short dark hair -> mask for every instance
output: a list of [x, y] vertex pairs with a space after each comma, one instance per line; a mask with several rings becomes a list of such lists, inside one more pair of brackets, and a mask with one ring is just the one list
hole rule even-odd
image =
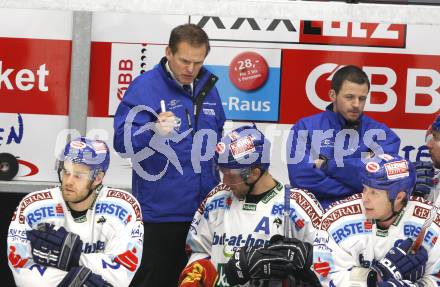
[[208, 55], [210, 48], [209, 40], [208, 36], [204, 30], [200, 27], [194, 24], [184, 24], [176, 27], [172, 30], [170, 36], [168, 45], [174, 55], [177, 51], [177, 47], [179, 43], [184, 42], [188, 43], [192, 46], [197, 47], [205, 45], [206, 49], [206, 55]]
[[345, 80], [358, 84], [362, 85], [363, 84], [367, 84], [368, 86], [368, 92], [370, 89], [370, 83], [368, 77], [364, 71], [360, 68], [356, 66], [352, 65], [348, 65], [338, 70], [334, 75], [332, 79], [331, 88], [338, 94], [341, 88], [343, 83]]

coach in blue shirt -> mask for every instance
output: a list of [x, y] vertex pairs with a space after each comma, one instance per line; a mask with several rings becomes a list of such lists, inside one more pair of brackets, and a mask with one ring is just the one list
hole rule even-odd
[[114, 122], [114, 149], [123, 156], [131, 158], [133, 167], [132, 189], [141, 206], [144, 224], [144, 251], [141, 265], [134, 278], [131, 286], [150, 286], [173, 287], [177, 286], [178, 275], [186, 263], [185, 242], [188, 229], [197, 208], [207, 194], [219, 181], [213, 157], [216, 143], [221, 139], [225, 116], [219, 95], [215, 85], [218, 78], [202, 66], [210, 48], [208, 36], [201, 28], [193, 24], [184, 24], [173, 29], [166, 51], [166, 55], [153, 69], [142, 74], [133, 81], [126, 92], [116, 112]]
[[351, 65], [344, 67], [337, 71], [333, 77], [329, 96], [332, 103], [326, 107], [325, 112], [301, 119], [292, 127], [287, 146], [287, 158], [289, 178], [292, 186], [306, 189], [312, 192], [325, 209], [332, 203], [356, 193], [362, 192], [363, 188], [357, 173], [362, 162], [362, 158], [374, 153], [380, 153], [397, 154], [400, 146], [400, 138], [384, 124], [378, 122], [363, 114], [364, 108], [370, 87], [369, 78], [360, 68]]

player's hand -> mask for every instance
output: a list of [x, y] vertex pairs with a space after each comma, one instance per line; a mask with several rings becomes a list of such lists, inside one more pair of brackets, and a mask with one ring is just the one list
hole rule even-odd
[[298, 271], [303, 269], [308, 268], [312, 265], [313, 257], [313, 248], [310, 243], [304, 242], [295, 238], [287, 238], [283, 236], [279, 235], [274, 235], [270, 240], [269, 246], [267, 248], [268, 250], [277, 251], [281, 252], [284, 257], [288, 258], [289, 262], [293, 268], [294, 271]]
[[386, 281], [382, 281], [378, 283], [377, 284], [378, 287], [423, 287], [424, 285], [422, 283], [414, 284], [411, 282], [406, 280], [402, 280], [390, 279]]
[[[284, 279], [298, 268], [298, 263], [294, 261], [297, 257], [294, 255], [298, 253], [296, 247], [292, 247], [292, 244], [288, 243], [265, 248], [259, 247], [243, 247], [239, 250], [235, 252], [228, 262], [225, 268], [225, 273], [229, 284], [233, 286], [239, 284], [244, 284], [251, 279]], [[300, 261], [299, 265], [303, 266], [304, 264]]]
[[94, 273], [86, 267], [82, 266], [83, 267], [73, 267], [65, 276], [58, 286], [59, 287], [74, 287], [78, 286], [97, 287], [113, 287], [111, 284], [104, 280], [101, 276]]
[[420, 279], [424, 275], [426, 263], [428, 259], [428, 255], [426, 250], [423, 246], [419, 248], [415, 254], [407, 254], [412, 244], [412, 239], [408, 238], [400, 243], [399, 245], [390, 249], [383, 259], [374, 263], [372, 267], [380, 276], [382, 280], [387, 281], [394, 278], [397, 281], [405, 279], [414, 282]]
[[216, 281], [217, 277], [217, 272], [215, 268], [209, 259], [199, 259], [201, 260], [194, 261], [183, 270], [179, 277], [179, 287], [197, 287], [201, 286], [206, 287], [213, 287]]
[[80, 256], [82, 252], [82, 242], [79, 236], [74, 233], [66, 231], [65, 228], [61, 227], [57, 230], [55, 230], [53, 225], [46, 223], [39, 226], [37, 230], [34, 229], [27, 232], [27, 237], [30, 242], [34, 262], [46, 266], [56, 267], [57, 269], [69, 271], [72, 267], [78, 266]]
[[175, 114], [169, 111], [165, 111], [167, 112], [162, 112], [158, 115], [158, 119], [156, 123], [156, 129], [159, 133], [160, 135], [165, 136], [172, 132], [173, 131], [175, 126], [176, 126], [176, 119]]
[[434, 185], [434, 178], [435, 174], [432, 162], [424, 161], [418, 161], [413, 163], [416, 171], [416, 181], [415, 186], [413, 190], [412, 195], [418, 196], [422, 196], [422, 197], [430, 193], [431, 189]]

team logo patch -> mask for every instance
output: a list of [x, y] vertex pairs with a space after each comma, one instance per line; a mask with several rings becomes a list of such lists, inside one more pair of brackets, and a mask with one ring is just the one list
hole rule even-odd
[[234, 159], [238, 159], [243, 157], [255, 151], [255, 147], [251, 136], [248, 136], [241, 138], [234, 142], [233, 142], [229, 145], [232, 155]]
[[205, 115], [214, 116], [215, 116], [215, 111], [216, 110], [212, 109], [203, 108], [203, 111]]
[[218, 154], [223, 154], [225, 151], [225, 144], [223, 142], [219, 142], [216, 146], [216, 150]]
[[78, 141], [73, 141], [70, 143], [70, 147], [74, 148], [75, 149], [82, 149], [86, 148], [86, 144], [84, 142]]
[[97, 154], [106, 153], [107, 151], [107, 146], [102, 142], [94, 142], [92, 143], [94, 150], [95, 150]]
[[229, 138], [234, 141], [235, 140], [239, 139], [240, 137], [239, 133], [235, 132], [237, 131], [232, 131], [232, 132], [228, 134]]
[[331, 269], [330, 264], [329, 262], [325, 260], [321, 260], [321, 259], [319, 256], [317, 260], [314, 264], [313, 262], [313, 268], [316, 273], [325, 278], [327, 277]]
[[398, 161], [390, 163], [385, 163], [384, 166], [386, 170], [388, 180], [389, 179], [394, 179], [401, 178], [409, 176], [409, 172], [408, 165], [407, 161], [403, 160], [399, 161]]
[[386, 161], [390, 161], [394, 159], [395, 158], [390, 155], [386, 154], [381, 154], [379, 155], [378, 156], [378, 157]]
[[379, 164], [375, 162], [368, 162], [366, 166], [366, 170], [371, 173], [373, 173], [377, 172], [380, 168]]

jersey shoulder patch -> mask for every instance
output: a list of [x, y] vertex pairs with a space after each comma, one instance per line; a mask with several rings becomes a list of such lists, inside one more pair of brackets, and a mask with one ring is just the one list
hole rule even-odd
[[197, 210], [198, 213], [202, 214], [204, 213], [207, 206], [209, 206], [209, 202], [218, 196], [223, 192], [225, 195], [225, 197], [230, 197], [232, 191], [229, 186], [228, 186], [224, 184], [219, 184], [211, 190], [203, 201], [202, 201]]
[[354, 199], [347, 201], [347, 200], [337, 205], [332, 206], [331, 208], [327, 209], [322, 219], [321, 225], [321, 229], [327, 231], [329, 227], [337, 221], [346, 220], [351, 217], [358, 215], [363, 214], [362, 203], [361, 199], [357, 198], [358, 199]]
[[113, 199], [120, 200], [127, 202], [133, 209], [134, 212], [136, 216], [136, 220], [138, 221], [142, 221], [142, 214], [140, 206], [138, 202], [134, 196], [130, 193], [126, 191], [117, 189], [107, 188], [109, 189], [105, 189], [102, 191], [106, 194], [104, 195], [111, 200]]
[[294, 189], [295, 190], [291, 190], [290, 197], [294, 202], [298, 208], [303, 209], [304, 213], [308, 215], [312, 224], [315, 228], [319, 228], [323, 212], [322, 208], [321, 208], [319, 203], [315, 202], [314, 202], [313, 198], [310, 197], [308, 193], [302, 190]]
[[343, 203], [348, 202], [359, 199], [363, 198], [362, 197], [362, 193], [357, 193], [355, 194], [350, 196], [346, 198], [336, 201], [329, 205], [326, 211], [337, 205], [339, 205]]

